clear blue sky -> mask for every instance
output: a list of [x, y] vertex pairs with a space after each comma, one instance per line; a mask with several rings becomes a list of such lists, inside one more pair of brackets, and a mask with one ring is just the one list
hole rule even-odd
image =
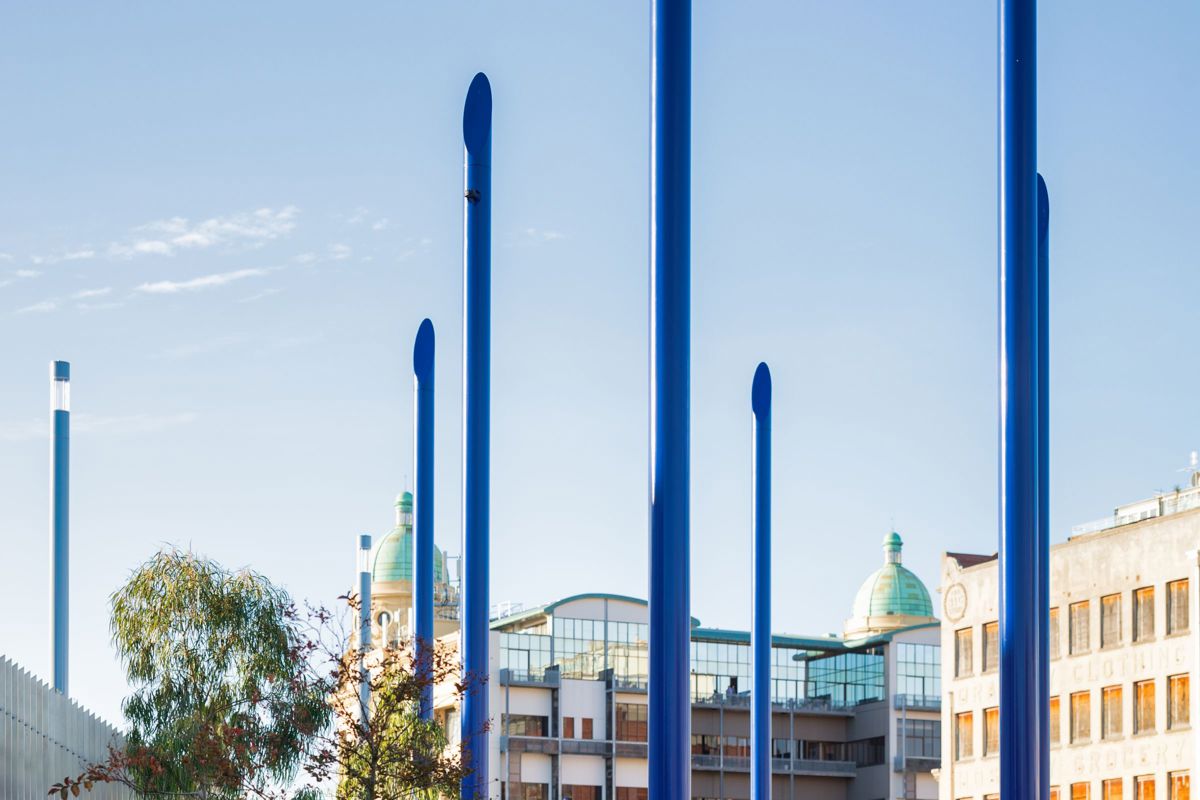
[[[352, 583], [356, 534], [385, 532], [411, 466], [411, 339], [424, 315], [438, 328], [438, 542], [458, 553], [460, 488], [461, 104], [471, 75], [485, 69], [495, 91], [493, 599], [533, 603], [589, 589], [646, 595], [648, 3], [543, 1], [518, 3], [243, 3], [7, 4], [0, 14], [0, 394], [0, 651], [45, 674], [47, 657], [47, 362], [73, 362], [73, 691], [86, 704], [114, 718], [124, 686], [108, 644], [106, 597], [164, 541], [262, 571], [300, 597], [327, 602]], [[893, 523], [906, 539], [905, 561], [934, 589], [942, 550], [994, 551], [996, 538], [996, 13], [994, 2], [698, 2], [694, 28], [693, 611], [704, 623], [743, 628], [749, 615], [749, 383], [756, 362], [770, 361], [776, 382], [775, 618], [783, 631], [838, 631], [860, 580], [881, 561], [880, 539]], [[1043, 3], [1040, 36], [1040, 162], [1053, 202], [1053, 524], [1058, 541], [1076, 524], [1180, 481], [1189, 450], [1200, 447], [1195, 360], [1200, 159], [1200, 5], [1184, 0], [1145, 4], [1057, 0]]]

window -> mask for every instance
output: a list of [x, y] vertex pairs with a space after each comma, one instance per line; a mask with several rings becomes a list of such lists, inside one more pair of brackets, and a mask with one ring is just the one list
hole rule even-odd
[[983, 672], [993, 672], [999, 669], [999, 643], [998, 622], [990, 622], [983, 626], [984, 647], [983, 654]]
[[648, 800], [648, 789], [644, 787], [616, 787], [616, 800]]
[[[1088, 600], [1070, 604], [1070, 654], [1088, 653], [1090, 647], [1090, 639], [1089, 616], [1090, 606]], [[1074, 784], [1071, 790], [1074, 791]]]
[[959, 760], [973, 757], [973, 712], [964, 712], [955, 715], [955, 756]]
[[581, 738], [587, 740], [593, 739], [593, 718], [581, 718], [582, 731]]
[[999, 738], [999, 711], [997, 707], [984, 709], [985, 723], [984, 731], [983, 754], [986, 756], [998, 754], [1000, 745]]
[[1061, 791], [1059, 786], [1051, 786], [1050, 789], [1049, 800], [1060, 800], [1061, 796]]
[[1119, 778], [1115, 779], [1107, 779], [1102, 782], [1102, 800], [1122, 800], [1123, 786], [1123, 780]]
[[1190, 721], [1190, 710], [1189, 706], [1190, 698], [1189, 678], [1187, 674], [1172, 676], [1168, 677], [1168, 719], [1167, 724], [1169, 729], [1187, 727]]
[[1111, 739], [1120, 737], [1123, 732], [1122, 707], [1122, 689], [1120, 685], [1102, 688], [1102, 726], [1101, 739]]
[[1134, 683], [1134, 733], [1137, 734], [1155, 731], [1155, 687], [1153, 679]]
[[1133, 641], [1137, 642], [1148, 641], [1154, 637], [1154, 587], [1145, 587], [1134, 591]]
[[734, 757], [749, 758], [750, 752], [749, 737], [725, 736], [723, 739], [723, 755], [730, 757]]
[[1089, 794], [1090, 784], [1085, 782], [1071, 784], [1071, 800], [1089, 800]]
[[898, 643], [897, 648], [897, 693], [904, 695], [908, 699], [910, 708], [918, 703], [928, 705], [933, 702], [940, 703], [941, 693], [940, 671], [941, 667], [941, 645]]
[[1052, 696], [1049, 701], [1049, 729], [1050, 743], [1052, 746], [1061, 743], [1060, 711], [1060, 700], [1058, 696]]
[[562, 733], [563, 738], [571, 739], [575, 738], [574, 727], [574, 718], [569, 716], [563, 716]]
[[1183, 633], [1189, 629], [1189, 586], [1187, 578], [1167, 583], [1167, 634]]
[[561, 795], [562, 800], [601, 800], [602, 796], [602, 787], [598, 786], [582, 785], [562, 784]]
[[939, 720], [908, 719], [897, 721], [897, 734], [902, 743], [901, 751], [907, 758], [940, 758], [941, 724]]
[[846, 761], [846, 743], [842, 742], [803, 740], [802, 757], [807, 760], [836, 761]]
[[[772, 738], [772, 758], [790, 760], [792, 757], [794, 739], [786, 739]], [[693, 733], [693, 753], [695, 753], [695, 743], [696, 735]]]
[[548, 717], [522, 714], [503, 714], [502, 719], [502, 728], [510, 735], [544, 737], [548, 735]]
[[846, 752], [846, 760], [854, 762], [856, 766], [861, 767], [876, 766], [885, 763], [885, 746], [884, 737], [880, 736], [866, 739], [858, 740], [847, 743]]
[[[1090, 707], [1090, 693], [1085, 691], [1071, 694], [1070, 698], [1071, 734], [1071, 742], [1085, 742], [1091, 739]], [[1074, 793], [1074, 785], [1071, 792]]]
[[1119, 646], [1121, 639], [1121, 594], [1113, 594], [1101, 597], [1101, 648], [1108, 648]]
[[955, 636], [955, 674], [957, 678], [973, 674], [972, 652], [973, 646], [972, 630], [969, 628], [956, 631]]
[[691, 737], [692, 741], [692, 747], [691, 752], [695, 755], [717, 755], [720, 751], [720, 736], [712, 734], [697, 734], [693, 733]]
[[543, 784], [516, 782], [502, 784], [502, 800], [549, 800], [548, 784]]
[[1155, 779], [1153, 775], [1143, 775], [1134, 778], [1135, 790], [1135, 800], [1155, 800]]
[[647, 742], [648, 738], [647, 723], [647, 706], [642, 704], [636, 704], [616, 703], [616, 737], [617, 741], [642, 742]]
[[1058, 607], [1054, 607], [1049, 610], [1049, 637], [1050, 659], [1056, 659], [1060, 657], [1060, 610]]
[[1189, 800], [1190, 794], [1190, 775], [1188, 771], [1180, 771], [1168, 774], [1169, 788], [1169, 800]]

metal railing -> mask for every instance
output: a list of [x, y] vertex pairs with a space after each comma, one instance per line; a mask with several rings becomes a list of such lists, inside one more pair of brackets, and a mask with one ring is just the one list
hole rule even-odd
[[941, 697], [934, 695], [912, 694], [898, 694], [894, 696], [894, 709], [899, 710], [906, 709], [928, 711], [940, 711], [941, 707]]

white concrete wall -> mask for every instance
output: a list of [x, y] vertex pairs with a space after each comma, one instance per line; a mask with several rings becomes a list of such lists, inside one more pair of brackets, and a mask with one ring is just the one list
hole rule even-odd
[[605, 777], [604, 761], [603, 757], [567, 754], [560, 757], [561, 780], [563, 784], [603, 786]]
[[605, 717], [606, 706], [605, 701], [605, 686], [603, 682], [591, 680], [564, 679], [561, 684], [560, 699], [561, 715], [575, 718], [575, 736], [582, 739], [582, 725], [580, 720], [586, 717], [593, 719], [593, 739], [607, 739], [607, 721]]

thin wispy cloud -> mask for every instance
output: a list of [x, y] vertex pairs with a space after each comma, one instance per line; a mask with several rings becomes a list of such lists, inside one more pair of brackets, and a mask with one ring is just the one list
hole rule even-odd
[[45, 300], [16, 310], [16, 314], [41, 313], [48, 313], [57, 310], [59, 304], [54, 300]]
[[72, 295], [72, 299], [80, 300], [84, 299], [100, 297], [108, 295], [112, 292], [111, 287], [102, 287], [104, 288], [88, 289], [79, 291]]
[[11, 261], [15, 258], [13, 255], [5, 252], [0, 252], [0, 261]]
[[77, 303], [76, 306], [77, 309], [84, 312], [112, 310], [123, 307], [125, 303], [117, 301], [97, 303]]
[[567, 235], [557, 230], [528, 227], [507, 236], [506, 247], [531, 247], [565, 239]]
[[349, 259], [353, 251], [352, 247], [344, 243], [336, 243], [329, 246], [328, 250], [330, 259], [337, 261]]
[[[143, 413], [113, 416], [97, 415], [78, 412], [72, 414], [71, 435], [91, 435], [95, 434], [124, 435], [155, 433], [171, 428], [192, 423], [199, 417], [193, 412], [166, 414], [149, 414]], [[31, 419], [20, 423], [0, 423], [0, 441], [21, 441], [49, 438], [48, 422], [43, 419]]]
[[181, 250], [232, 247], [254, 248], [289, 234], [295, 227], [299, 209], [293, 205], [280, 209], [262, 208], [249, 212], [211, 218], [196, 222], [184, 217], [174, 217], [149, 223], [134, 229], [124, 241], [110, 243], [107, 253], [112, 258], [129, 258], [142, 255], [172, 255]]
[[315, 253], [307, 252], [297, 255], [294, 259], [297, 263], [306, 265], [317, 262], [320, 257]]
[[267, 275], [268, 269], [252, 268], [202, 276], [184, 281], [161, 281], [144, 283], [134, 288], [138, 292], [148, 294], [171, 294], [216, 288], [230, 283], [248, 278]]
[[20, 269], [15, 272], [15, 275], [19, 278], [28, 279], [37, 277], [41, 275], [41, 271], [26, 269]]
[[377, 220], [371, 225], [371, 229], [376, 232], [385, 230], [389, 225], [389, 220], [386, 218], [382, 218]]
[[279, 294], [282, 290], [277, 288], [270, 288], [239, 299], [235, 302], [242, 303], [248, 303], [257, 301], [273, 295]]

